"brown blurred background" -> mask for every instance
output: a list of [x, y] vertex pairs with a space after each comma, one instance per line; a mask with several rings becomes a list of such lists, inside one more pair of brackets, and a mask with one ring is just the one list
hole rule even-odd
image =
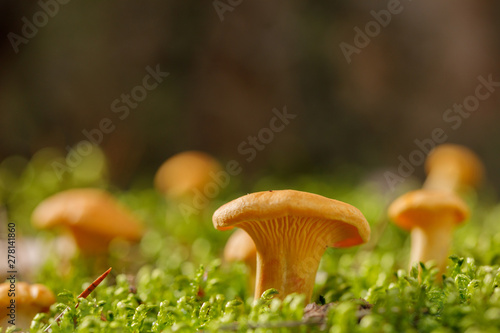
[[[445, 111], [474, 93], [480, 75], [499, 81], [500, 29], [500, 3], [494, 0], [444, 1], [400, 1], [401, 13], [392, 15], [390, 22], [348, 63], [339, 45], [343, 42], [353, 45], [357, 26], [363, 31], [366, 24], [374, 19], [370, 11], [386, 10], [392, 1], [316, 1], [312, 2], [247, 0], [219, 1], [227, 6], [222, 20], [212, 1], [73, 1], [59, 5], [57, 12], [16, 54], [7, 35], [12, 32], [22, 36], [23, 16], [33, 23], [33, 15], [42, 10], [39, 1], [0, 1], [0, 32], [4, 37], [0, 46], [0, 160], [15, 153], [28, 157], [45, 146], [57, 147], [65, 152], [65, 148], [85, 139], [82, 131], [97, 128], [103, 118], [110, 118], [117, 129], [103, 137], [102, 148], [110, 159], [112, 181], [124, 187], [138, 174], [151, 173], [170, 155], [186, 149], [205, 149], [223, 160], [234, 159], [244, 162], [244, 157], [238, 151], [239, 144], [269, 125], [273, 107], [282, 110], [286, 104], [288, 112], [297, 116], [252, 162], [244, 165], [245, 173], [291, 175], [295, 173], [334, 172], [348, 166], [363, 168], [367, 171], [398, 168], [398, 155], [406, 156], [416, 148], [413, 140], [429, 138], [433, 129], [443, 127], [451, 142], [462, 143], [474, 149], [485, 161], [490, 181], [500, 188], [500, 112], [500, 88], [455, 130], [442, 119]], [[171, 74], [122, 120], [111, 109], [112, 102], [142, 82], [147, 66], [157, 66]]]

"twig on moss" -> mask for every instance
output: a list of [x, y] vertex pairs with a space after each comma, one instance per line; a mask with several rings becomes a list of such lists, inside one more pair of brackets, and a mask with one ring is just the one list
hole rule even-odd
[[[103, 281], [110, 272], [112, 269], [111, 267], [100, 276], [79, 295], [78, 298], [85, 298]], [[61, 318], [70, 308], [69, 306], [63, 311], [55, 318], [55, 322], [58, 323]], [[49, 332], [52, 324], [51, 324], [43, 331], [45, 332]], [[75, 309], [78, 308], [78, 307], [80, 303], [76, 303]]]

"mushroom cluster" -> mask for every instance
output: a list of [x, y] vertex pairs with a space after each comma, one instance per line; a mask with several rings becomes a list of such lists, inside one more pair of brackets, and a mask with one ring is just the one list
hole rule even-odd
[[255, 243], [257, 253], [255, 299], [259, 298], [264, 291], [273, 288], [278, 290], [280, 299], [291, 293], [305, 294], [307, 302], [311, 297], [320, 260], [327, 247], [349, 247], [367, 242], [370, 235], [369, 225], [361, 212], [351, 205], [315, 194], [292, 190], [281, 190], [252, 193], [234, 200], [220, 207], [213, 215], [214, 227], [219, 230], [227, 230], [238, 227], [246, 231]]
[[[346, 203], [316, 194], [294, 190], [271, 190], [244, 195], [219, 207], [212, 216], [213, 227], [221, 231], [239, 228], [230, 237], [224, 249], [225, 262], [243, 261], [247, 266], [250, 277], [250, 287], [254, 292], [254, 298], [259, 299], [264, 292], [272, 288], [278, 291], [278, 298], [283, 299], [288, 295], [295, 293], [304, 295], [307, 303], [312, 297], [318, 268], [322, 257], [328, 247], [345, 248], [366, 243], [370, 237], [370, 226], [361, 211]], [[459, 195], [479, 183], [483, 176], [483, 167], [478, 157], [468, 149], [457, 145], [443, 145], [437, 147], [430, 153], [426, 162], [427, 178], [422, 189], [407, 193], [396, 199], [388, 209], [388, 215], [400, 227], [411, 232], [411, 244], [410, 267], [416, 263], [434, 261], [442, 274], [445, 270], [447, 258], [455, 227], [466, 220], [469, 215], [469, 208]], [[132, 242], [138, 242], [143, 234], [143, 226], [133, 215], [107, 192], [103, 190], [86, 188], [63, 191], [48, 198], [39, 204], [31, 215], [32, 225], [40, 229], [61, 227], [68, 230], [82, 254], [89, 255], [106, 255], [111, 241], [117, 238]], [[188, 151], [174, 156], [164, 163], [156, 174], [155, 185], [168, 199], [183, 201], [206, 194], [207, 185], [214, 181], [214, 177], [221, 169], [220, 164], [209, 155], [196, 151]], [[36, 313], [46, 311], [56, 301], [52, 292], [42, 285], [19, 282], [16, 286], [15, 299], [16, 327], [27, 328]], [[8, 326], [13, 303], [9, 292], [10, 284], [0, 284], [0, 326]], [[109, 273], [109, 269], [79, 296], [84, 298]]]

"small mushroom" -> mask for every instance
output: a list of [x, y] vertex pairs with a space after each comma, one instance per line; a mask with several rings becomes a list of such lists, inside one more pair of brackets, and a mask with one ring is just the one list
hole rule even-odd
[[155, 187], [168, 198], [180, 201], [188, 199], [189, 200], [198, 193], [204, 193], [206, 185], [211, 182], [216, 182], [214, 177], [221, 169], [220, 164], [212, 157], [204, 152], [196, 151], [186, 151], [173, 156], [163, 163], [155, 175]]
[[224, 260], [227, 262], [244, 262], [248, 269], [250, 277], [249, 280], [250, 289], [254, 290], [255, 285], [256, 267], [256, 260], [257, 253], [255, 244], [251, 237], [242, 229], [238, 229], [232, 234], [228, 240], [224, 249]]
[[281, 190], [252, 193], [234, 200], [220, 207], [213, 215], [214, 227], [219, 230], [226, 230], [238, 227], [246, 231], [253, 240], [257, 250], [257, 265], [255, 298], [259, 298], [264, 291], [271, 288], [278, 289], [280, 299], [291, 293], [304, 294], [307, 302], [311, 298], [317, 270], [322, 256], [327, 247], [348, 247], [364, 243], [369, 239], [370, 231], [368, 223], [360, 211], [354, 207], [345, 203], [314, 194], [292, 190]]
[[35, 284], [31, 285], [25, 282], [16, 282], [15, 285], [8, 282], [0, 284], [0, 327], [6, 328], [14, 323], [16, 327], [27, 331], [31, 327], [31, 322], [37, 313], [49, 311], [49, 306], [55, 303], [56, 299], [52, 291], [42, 284]]
[[400, 227], [411, 232], [411, 244], [410, 269], [413, 264], [421, 262], [425, 263], [431, 260], [435, 262], [441, 273], [444, 273], [446, 266], [446, 261], [455, 226], [468, 218], [469, 211], [465, 202], [452, 192], [439, 190], [417, 190], [405, 194], [394, 201], [390, 206], [388, 210], [389, 217]]
[[423, 187], [426, 189], [434, 189], [451, 191], [459, 193], [467, 188], [471, 188], [479, 184], [482, 179], [484, 172], [484, 167], [478, 156], [472, 151], [464, 146], [453, 144], [443, 144], [433, 149], [428, 155], [425, 166], [426, 167], [427, 177]]
[[115, 238], [119, 238], [133, 242], [140, 240], [143, 230], [141, 224], [129, 211], [122, 206], [108, 193], [101, 189], [74, 189], [61, 192], [46, 199], [37, 206], [31, 216], [32, 224], [38, 229], [47, 229], [61, 226], [69, 230], [81, 252], [87, 254], [98, 254], [107, 252], [109, 243]]

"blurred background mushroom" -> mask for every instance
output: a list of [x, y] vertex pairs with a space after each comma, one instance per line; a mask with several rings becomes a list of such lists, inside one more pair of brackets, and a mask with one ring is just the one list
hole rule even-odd
[[121, 205], [108, 193], [102, 190], [86, 188], [88, 189], [76, 189], [64, 191], [47, 198], [39, 204], [32, 214], [32, 225], [39, 229], [50, 229], [59, 227], [69, 231], [80, 251], [86, 255], [95, 255], [106, 254], [111, 240], [119, 238], [131, 242], [136, 242], [141, 239], [143, 232], [143, 225], [126, 208]]
[[[9, 321], [14, 322], [17, 329], [24, 331], [28, 331], [30, 327], [31, 322], [36, 314], [42, 312], [48, 312], [49, 308], [56, 300], [55, 296], [52, 291], [45, 286], [40, 284], [33, 284], [31, 285], [25, 282], [16, 282], [15, 289], [15, 297], [9, 297], [9, 290], [11, 286], [10, 282], [0, 284], [0, 327], [6, 328], [12, 326]], [[12, 300], [15, 300], [14, 307], [12, 310]]]
[[471, 192], [481, 181], [484, 175], [484, 168], [480, 159], [474, 152], [464, 146], [453, 144], [443, 144], [436, 147], [430, 151], [425, 161], [427, 176], [422, 189], [411, 191], [402, 195], [392, 202], [388, 209], [388, 214], [395, 224], [403, 229], [411, 232], [411, 250], [409, 262], [410, 270], [413, 265], [433, 261], [442, 275], [446, 272], [447, 260], [452, 242], [455, 227], [468, 218], [470, 213], [468, 205], [458, 195]]
[[246, 266], [248, 270], [248, 287], [251, 294], [255, 288], [256, 266], [257, 255], [255, 243], [249, 235], [242, 229], [237, 229], [229, 238], [224, 248], [223, 258], [227, 263], [238, 262], [243, 262]]
[[466, 203], [461, 200], [455, 193], [441, 190], [417, 190], [405, 194], [394, 201], [388, 209], [388, 213], [391, 219], [400, 227], [411, 232], [411, 252], [409, 262], [410, 270], [414, 264], [433, 262], [439, 270], [439, 279], [446, 271], [447, 261], [453, 237], [455, 227], [463, 222], [469, 217], [469, 209]]
[[160, 167], [156, 173], [154, 181], [156, 188], [164, 195], [167, 200], [177, 204], [180, 211], [187, 215], [197, 215], [207, 207], [211, 200], [215, 199], [220, 192], [217, 176], [217, 174], [222, 168], [218, 161], [207, 153], [196, 151], [186, 151], [177, 154], [166, 160]]
[[155, 185], [157, 189], [171, 199], [181, 200], [185, 197], [192, 198], [197, 192], [204, 193], [204, 188], [206, 184], [213, 180], [214, 174], [221, 169], [220, 164], [212, 157], [205, 153], [197, 151], [187, 151], [175, 155], [164, 162], [157, 172], [155, 178]]
[[483, 179], [484, 167], [479, 157], [472, 151], [464, 146], [451, 144], [439, 145], [431, 151], [427, 157], [425, 167], [426, 167], [427, 177], [424, 184], [424, 188], [431, 189], [437, 189], [459, 193], [471, 190], [478, 186]]

